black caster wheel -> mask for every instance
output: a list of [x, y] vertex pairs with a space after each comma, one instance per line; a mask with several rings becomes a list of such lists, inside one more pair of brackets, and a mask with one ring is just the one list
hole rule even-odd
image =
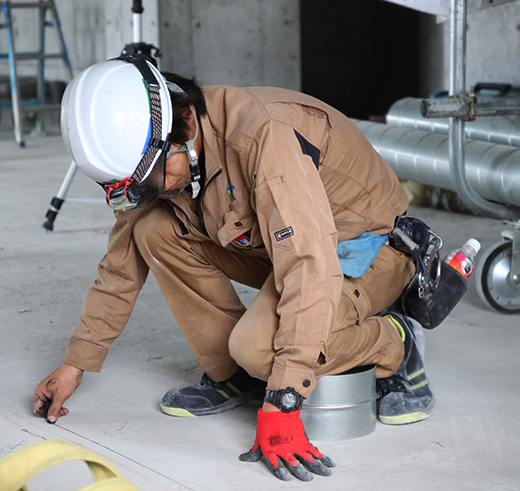
[[502, 313], [511, 314], [520, 313], [520, 284], [515, 284], [511, 278], [511, 269], [512, 241], [506, 240], [492, 246], [485, 254], [482, 258], [477, 269], [477, 288], [480, 298], [494, 309]]

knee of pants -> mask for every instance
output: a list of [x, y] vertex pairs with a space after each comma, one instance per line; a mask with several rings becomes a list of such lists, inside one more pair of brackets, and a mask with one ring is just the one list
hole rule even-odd
[[270, 346], [262, 347], [258, 345], [245, 333], [241, 332], [240, 328], [235, 328], [230, 335], [229, 342], [229, 351], [231, 356], [236, 362], [240, 366], [246, 370], [250, 376], [262, 380], [267, 381], [271, 373], [272, 369], [274, 354], [274, 349]]
[[142, 215], [138, 217], [134, 225], [133, 234], [135, 242], [141, 254], [145, 257], [149, 255], [153, 257], [160, 256], [165, 249], [165, 244], [167, 244], [167, 249], [170, 253], [178, 248], [182, 248], [177, 235], [174, 230], [172, 223], [167, 213], [160, 204], [153, 207]]

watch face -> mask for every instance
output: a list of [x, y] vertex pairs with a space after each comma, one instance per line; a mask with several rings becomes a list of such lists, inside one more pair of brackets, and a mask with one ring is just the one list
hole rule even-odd
[[297, 399], [295, 395], [291, 393], [285, 393], [282, 397], [282, 398], [281, 402], [283, 406], [289, 409], [295, 407], [297, 403]]

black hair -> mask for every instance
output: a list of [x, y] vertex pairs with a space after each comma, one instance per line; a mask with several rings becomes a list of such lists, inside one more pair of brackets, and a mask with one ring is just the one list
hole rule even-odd
[[161, 72], [167, 80], [176, 84], [184, 91], [186, 95], [181, 94], [177, 92], [170, 91], [170, 95], [173, 109], [173, 122], [169, 142], [176, 144], [183, 144], [189, 139], [188, 134], [190, 127], [187, 122], [190, 113], [185, 111], [192, 105], [195, 109], [198, 117], [202, 117], [207, 115], [207, 108], [202, 89], [195, 78], [189, 79], [173, 73], [167, 72]]

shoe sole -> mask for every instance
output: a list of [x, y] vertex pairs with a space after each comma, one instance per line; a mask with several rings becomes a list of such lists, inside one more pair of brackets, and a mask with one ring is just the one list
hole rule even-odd
[[164, 406], [160, 403], [160, 408], [164, 413], [172, 416], [183, 417], [196, 417], [196, 415], [191, 413], [188, 411], [184, 409], [178, 408], [172, 408]]
[[389, 425], [398, 425], [409, 424], [421, 421], [431, 416], [432, 413], [428, 414], [421, 412], [416, 412], [408, 414], [394, 417], [390, 417], [378, 416], [381, 423]]

